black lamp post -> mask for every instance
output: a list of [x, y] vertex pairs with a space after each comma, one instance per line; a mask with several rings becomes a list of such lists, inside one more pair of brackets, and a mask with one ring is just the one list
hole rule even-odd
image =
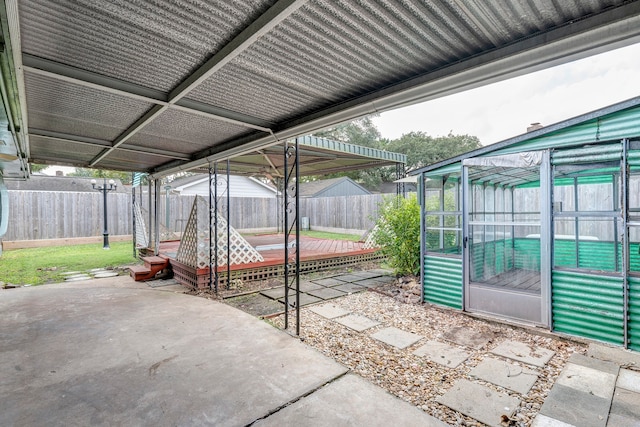
[[91, 183], [94, 190], [101, 191], [103, 194], [103, 212], [104, 218], [103, 241], [103, 249], [110, 249], [108, 237], [107, 214], [107, 194], [109, 191], [116, 190], [117, 185], [113, 179], [109, 180], [107, 187], [107, 183], [106, 178], [103, 178], [103, 186], [96, 185], [96, 180], [92, 178]]

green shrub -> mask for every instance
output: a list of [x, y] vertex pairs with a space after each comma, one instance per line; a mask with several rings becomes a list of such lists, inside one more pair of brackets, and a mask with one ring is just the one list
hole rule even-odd
[[420, 269], [420, 208], [415, 194], [411, 194], [407, 198], [397, 197], [386, 199], [381, 205], [373, 237], [377, 244], [381, 246], [383, 253], [388, 257], [390, 265], [398, 275], [418, 274]]

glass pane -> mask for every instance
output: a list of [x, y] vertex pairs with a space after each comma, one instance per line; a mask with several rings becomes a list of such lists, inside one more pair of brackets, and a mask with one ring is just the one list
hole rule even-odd
[[560, 212], [567, 211], [571, 212], [575, 211], [575, 193], [573, 185], [556, 185], [553, 190], [554, 197], [553, 208], [554, 212]]
[[577, 195], [578, 197], [578, 207], [579, 211], [612, 211], [614, 208], [613, 176], [610, 183], [591, 183], [583, 179], [578, 179]]
[[540, 293], [540, 248], [539, 227], [531, 226], [524, 227], [520, 226], [500, 227], [472, 226], [469, 234], [473, 237], [470, 243], [470, 281], [475, 282], [480, 282], [484, 285], [519, 291]]
[[[554, 242], [554, 265], [560, 267], [580, 268], [601, 271], [620, 271], [622, 263], [622, 231], [620, 219], [615, 218], [582, 217], [578, 218], [558, 218], [554, 220], [555, 235]], [[576, 228], [578, 233], [576, 242]]]
[[640, 272], [640, 226], [629, 226], [629, 270], [632, 272]]
[[629, 176], [629, 198], [628, 205], [630, 213], [630, 217], [635, 220], [640, 219], [640, 174], [635, 173]]
[[460, 254], [461, 250], [462, 232], [460, 222], [461, 224], [461, 215], [454, 214], [450, 215], [426, 215], [426, 246], [427, 251], [433, 251], [452, 254]]

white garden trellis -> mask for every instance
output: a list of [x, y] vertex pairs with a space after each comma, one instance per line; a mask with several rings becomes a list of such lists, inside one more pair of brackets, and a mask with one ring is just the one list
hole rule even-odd
[[[207, 268], [210, 264], [210, 254], [214, 246], [210, 240], [209, 213], [209, 207], [207, 202], [202, 196], [197, 196], [195, 200], [177, 253], [176, 260], [191, 267], [198, 268]], [[217, 260], [218, 266], [227, 265], [227, 253], [229, 253], [230, 265], [245, 264], [265, 261], [259, 252], [254, 248], [232, 227], [228, 226], [227, 222], [220, 214], [216, 212], [217, 228], [217, 239], [218, 243]], [[230, 250], [227, 252], [227, 232], [230, 232]]]

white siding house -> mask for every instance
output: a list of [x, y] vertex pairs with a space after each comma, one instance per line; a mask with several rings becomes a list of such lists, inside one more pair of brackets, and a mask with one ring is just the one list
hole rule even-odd
[[[254, 178], [234, 175], [230, 175], [230, 184], [229, 182], [230, 193], [229, 197], [248, 198], [275, 198], [277, 193], [276, 189]], [[199, 195], [208, 197], [209, 191], [209, 183], [208, 176], [195, 176], [193, 177], [180, 178], [170, 183], [171, 188], [171, 192], [183, 195]], [[227, 181], [226, 175], [220, 175], [218, 178], [218, 195], [226, 197]]]

